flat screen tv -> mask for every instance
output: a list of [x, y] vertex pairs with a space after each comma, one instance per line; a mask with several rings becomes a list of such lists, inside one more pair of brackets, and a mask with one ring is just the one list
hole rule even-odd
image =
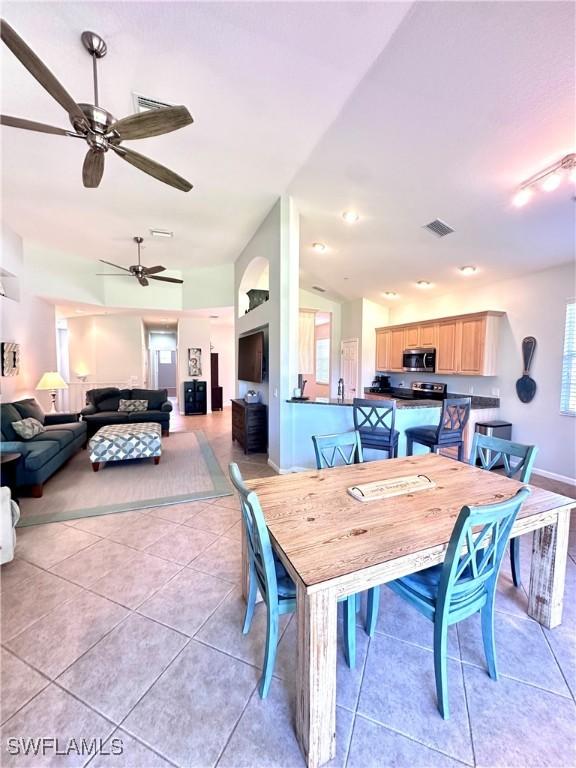
[[240, 337], [238, 343], [238, 379], [245, 381], [259, 383], [263, 381], [264, 367], [264, 333], [260, 331], [246, 336]]

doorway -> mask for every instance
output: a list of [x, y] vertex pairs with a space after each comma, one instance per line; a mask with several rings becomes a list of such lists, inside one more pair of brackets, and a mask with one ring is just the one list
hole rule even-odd
[[359, 367], [358, 361], [359, 353], [359, 339], [352, 339], [342, 340], [341, 345], [341, 376], [343, 381], [344, 395], [344, 399], [352, 399], [359, 396], [358, 393]]
[[332, 323], [331, 313], [305, 309], [300, 309], [299, 318], [299, 371], [307, 382], [305, 391], [306, 395], [312, 398], [329, 398], [331, 394], [331, 345]]
[[148, 376], [150, 389], [166, 389], [170, 398], [175, 398], [177, 394], [177, 339], [176, 332], [170, 331], [149, 331], [148, 339], [149, 361], [149, 369]]

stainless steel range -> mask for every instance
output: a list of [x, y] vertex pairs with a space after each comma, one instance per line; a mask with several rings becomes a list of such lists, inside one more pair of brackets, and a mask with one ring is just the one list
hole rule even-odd
[[393, 396], [397, 399], [413, 400], [411, 399], [427, 399], [444, 400], [447, 396], [447, 384], [435, 382], [413, 382], [411, 385], [411, 392], [403, 394], [396, 394]]

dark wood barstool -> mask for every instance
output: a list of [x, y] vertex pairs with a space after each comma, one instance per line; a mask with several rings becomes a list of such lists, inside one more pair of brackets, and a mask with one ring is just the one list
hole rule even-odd
[[353, 416], [355, 429], [359, 434], [362, 447], [377, 450], [386, 451], [390, 459], [398, 456], [398, 448], [399, 432], [395, 429], [396, 401], [384, 399], [380, 400], [371, 399], [353, 398]]
[[429, 447], [431, 451], [438, 452], [439, 448], [458, 447], [458, 460], [462, 461], [464, 441], [463, 433], [470, 415], [471, 399], [467, 398], [448, 398], [443, 401], [441, 417], [438, 425], [428, 425], [410, 428], [406, 430], [407, 450], [407, 456], [413, 455], [413, 444], [417, 443]]

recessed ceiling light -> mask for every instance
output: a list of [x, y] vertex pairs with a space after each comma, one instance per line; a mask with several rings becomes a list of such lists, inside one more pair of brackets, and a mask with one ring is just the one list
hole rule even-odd
[[321, 253], [325, 252], [327, 247], [324, 243], [318, 242], [314, 242], [312, 245], [312, 249], [316, 252]]
[[150, 233], [153, 237], [162, 238], [172, 238], [175, 234], [171, 231], [160, 229], [150, 229]]
[[210, 314], [209, 319], [218, 319], [219, 317], [219, 315], [211, 315]]
[[355, 223], [359, 221], [360, 217], [358, 213], [354, 211], [345, 211], [342, 213], [342, 217], [346, 223], [351, 224]]
[[417, 287], [424, 289], [429, 288], [431, 288], [433, 284], [429, 281], [425, 280], [418, 280], [416, 283]]
[[459, 272], [464, 276], [470, 276], [474, 275], [477, 271], [476, 267], [472, 265], [464, 265], [466, 266], [459, 267]]
[[533, 190], [529, 188], [524, 188], [519, 190], [516, 194], [513, 199], [513, 205], [516, 207], [521, 207], [529, 202], [533, 195]]
[[393, 291], [386, 291], [382, 293], [382, 297], [389, 299], [395, 299], [399, 298], [399, 294], [397, 292]]

